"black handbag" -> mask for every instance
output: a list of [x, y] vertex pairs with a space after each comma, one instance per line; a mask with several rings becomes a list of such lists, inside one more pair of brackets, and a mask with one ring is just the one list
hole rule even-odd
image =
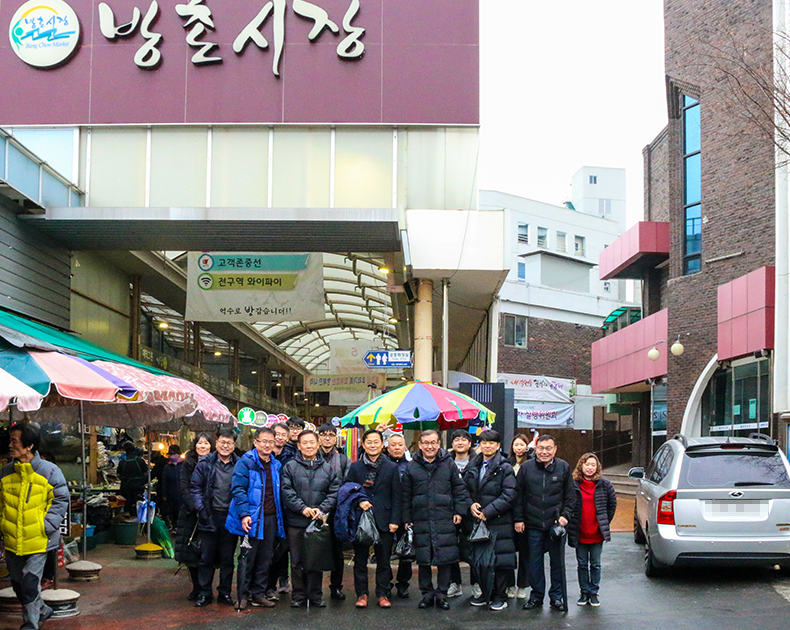
[[322, 521], [318, 519], [311, 522], [306, 529], [304, 537], [304, 554], [303, 569], [306, 571], [331, 571], [333, 568], [333, 559], [331, 533], [330, 526]]
[[198, 522], [196, 522], [191, 535], [188, 541], [187, 546], [189, 550], [199, 556], [200, 556], [201, 552], [201, 543], [200, 538], [198, 532]]
[[491, 536], [490, 532], [486, 525], [482, 520], [476, 521], [470, 534], [467, 540], [471, 543], [475, 543], [486, 542], [490, 540]]

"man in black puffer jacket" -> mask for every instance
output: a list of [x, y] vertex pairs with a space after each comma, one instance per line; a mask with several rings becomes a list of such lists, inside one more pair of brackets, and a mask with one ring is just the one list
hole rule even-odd
[[303, 607], [308, 600], [312, 607], [324, 607], [321, 591], [323, 574], [319, 571], [304, 572], [303, 568], [304, 562], [304, 540], [305, 530], [312, 520], [320, 518], [326, 519], [335, 508], [340, 481], [337, 474], [318, 453], [318, 438], [315, 432], [308, 430], [302, 432], [297, 439], [298, 452], [296, 457], [285, 466], [281, 476], [281, 490], [285, 513], [288, 540], [291, 557], [291, 572], [292, 586], [291, 607]]
[[556, 610], [563, 610], [561, 554], [563, 550], [559, 541], [551, 538], [550, 529], [556, 522], [565, 527], [573, 514], [576, 498], [570, 466], [566, 461], [556, 458], [557, 446], [552, 435], [544, 434], [538, 438], [535, 458], [521, 465], [517, 479], [517, 500], [514, 514], [516, 532], [527, 534], [530, 556], [529, 564], [530, 598], [524, 605], [524, 610], [542, 607], [546, 585], [543, 556], [547, 548], [550, 558], [551, 585], [549, 591], [551, 607]]
[[516, 567], [512, 510], [516, 497], [516, 479], [511, 465], [500, 451], [501, 441], [500, 434], [492, 429], [481, 432], [479, 445], [481, 453], [471, 460], [464, 472], [463, 478], [473, 501], [470, 511], [474, 518], [484, 521], [488, 529], [495, 537], [495, 584], [486, 586], [493, 587], [490, 593], [485, 592], [479, 597], [475, 597], [469, 602], [474, 606], [484, 606], [488, 604], [492, 610], [502, 610], [507, 607], [506, 591], [509, 573], [511, 576]]
[[[469, 508], [471, 501], [454, 461], [448, 452], [440, 448], [440, 440], [437, 431], [427, 430], [422, 433], [419, 444], [420, 451], [408, 465], [402, 479], [403, 503], [403, 520], [405, 524], [414, 523], [414, 543], [420, 590], [423, 596], [419, 608], [428, 608], [434, 605], [444, 610], [448, 610], [447, 592], [450, 582], [451, 565], [460, 559], [455, 526], [461, 523], [462, 516]], [[437, 586], [435, 590], [432, 583], [432, 566], [438, 566]]]

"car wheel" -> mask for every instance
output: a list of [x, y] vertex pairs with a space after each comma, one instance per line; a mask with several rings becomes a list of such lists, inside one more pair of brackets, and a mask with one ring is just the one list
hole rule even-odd
[[635, 507], [634, 511], [633, 532], [634, 542], [638, 544], [646, 544], [646, 538], [641, 526], [637, 517], [636, 509]]
[[665, 574], [665, 569], [664, 569], [656, 564], [652, 550], [649, 543], [649, 539], [646, 538], [644, 567], [645, 575], [649, 578], [658, 577]]

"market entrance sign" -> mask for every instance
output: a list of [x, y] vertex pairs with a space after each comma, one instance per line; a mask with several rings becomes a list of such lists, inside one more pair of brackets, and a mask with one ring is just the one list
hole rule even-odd
[[77, 16], [70, 6], [62, 0], [28, 0], [16, 11], [11, 20], [9, 31], [9, 37], [12, 49], [23, 62], [38, 68], [50, 68], [67, 61], [76, 50], [80, 39], [80, 28]]

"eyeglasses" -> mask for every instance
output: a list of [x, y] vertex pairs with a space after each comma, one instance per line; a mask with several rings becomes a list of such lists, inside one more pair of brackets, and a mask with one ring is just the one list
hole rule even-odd
[[539, 446], [535, 448], [537, 452], [553, 452], [556, 448], [556, 446], [542, 447]]
[[271, 439], [267, 439], [269, 440], [255, 440], [256, 445], [257, 444], [266, 445], [274, 445], [275, 441]]
[[216, 442], [217, 447], [223, 446], [221, 447], [230, 447], [235, 446], [235, 442], [234, 442], [230, 440], [220, 440]]

